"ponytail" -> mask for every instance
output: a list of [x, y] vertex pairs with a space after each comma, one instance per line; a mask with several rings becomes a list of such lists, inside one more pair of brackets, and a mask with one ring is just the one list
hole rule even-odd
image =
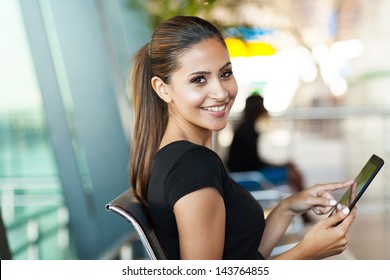
[[152, 70], [151, 72], [149, 53], [149, 44], [146, 44], [136, 53], [133, 59], [133, 65], [130, 82], [134, 121], [134, 129], [132, 134], [132, 138], [130, 150], [130, 162], [129, 166], [130, 182], [135, 197], [147, 206], [147, 193], [154, 153], [158, 150], [162, 137], [167, 125], [167, 106], [165, 102], [160, 99], [151, 86]]

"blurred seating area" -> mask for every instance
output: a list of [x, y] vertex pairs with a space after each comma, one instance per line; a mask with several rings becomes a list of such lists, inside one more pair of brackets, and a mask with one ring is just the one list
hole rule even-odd
[[[358, 205], [358, 215], [351, 229], [347, 251], [335, 259], [390, 259], [390, 168], [390, 95], [386, 92], [390, 85], [390, 24], [390, 2], [385, 0], [318, 0], [188, 1], [89, 0], [85, 1], [27, 0], [1, 0], [0, 7], [0, 210], [11, 259], [147, 259], [138, 236], [130, 224], [104, 209], [107, 203], [129, 188], [128, 164], [132, 119], [127, 80], [131, 59], [135, 51], [149, 40], [152, 28], [163, 19], [179, 13], [204, 17], [216, 24], [225, 34], [239, 90], [228, 126], [214, 136], [214, 149], [224, 160], [232, 140], [233, 130], [241, 115], [246, 97], [254, 90], [262, 94], [270, 117], [257, 128], [262, 132], [259, 150], [268, 161], [278, 163], [293, 161], [305, 177], [305, 185], [353, 179], [373, 153], [385, 159], [385, 165]], [[277, 249], [283, 251], [300, 240], [308, 226], [296, 220]], [[278, 187], [276, 192], [268, 186], [266, 191], [251, 190], [260, 203], [273, 207], [271, 202], [289, 194], [287, 186]]]

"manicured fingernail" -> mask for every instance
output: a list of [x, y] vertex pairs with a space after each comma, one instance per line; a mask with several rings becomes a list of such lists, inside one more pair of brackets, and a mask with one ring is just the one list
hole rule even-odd
[[332, 200], [329, 201], [329, 204], [332, 206], [336, 205], [337, 201], [332, 199]]
[[350, 208], [346, 207], [341, 211], [346, 215], [349, 213], [349, 209]]
[[342, 208], [341, 204], [339, 204], [336, 206], [337, 210], [341, 210]]

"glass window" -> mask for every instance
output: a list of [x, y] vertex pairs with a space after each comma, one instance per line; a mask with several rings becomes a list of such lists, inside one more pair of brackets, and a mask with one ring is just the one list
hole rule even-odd
[[71, 258], [72, 254], [69, 250], [67, 227], [68, 221], [66, 208], [64, 202], [59, 176], [46, 122], [44, 109], [39, 86], [35, 74], [34, 67], [24, 26], [22, 15], [17, 1], [9, 0], [2, 0], [0, 4], [0, 146], [0, 196], [1, 214], [5, 222], [13, 259], [58, 259]]

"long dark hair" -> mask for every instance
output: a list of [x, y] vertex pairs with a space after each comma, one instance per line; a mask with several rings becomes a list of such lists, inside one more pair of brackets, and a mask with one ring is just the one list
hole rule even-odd
[[167, 105], [155, 92], [152, 87], [151, 82], [152, 77], [157, 76], [169, 85], [172, 74], [181, 66], [179, 61], [184, 52], [188, 50], [194, 45], [208, 38], [215, 38], [226, 46], [223, 36], [216, 27], [207, 21], [197, 17], [189, 16], [176, 16], [162, 23], [154, 32], [149, 43], [143, 46], [135, 55], [133, 59], [133, 65], [131, 73], [130, 84], [134, 118], [134, 130], [132, 136], [130, 151], [130, 160], [129, 169], [131, 186], [136, 197], [145, 204], [147, 204], [147, 194], [153, 160], [154, 155], [158, 149], [167, 125], [168, 119], [168, 110]]

